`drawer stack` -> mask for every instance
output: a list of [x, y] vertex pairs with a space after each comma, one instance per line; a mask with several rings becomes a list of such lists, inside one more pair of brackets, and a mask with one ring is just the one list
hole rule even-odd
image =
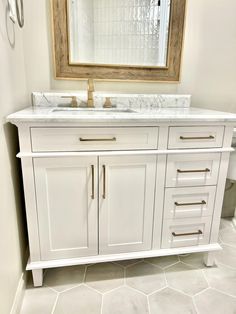
[[170, 127], [169, 134], [168, 149], [183, 149], [183, 154], [170, 154], [167, 158], [167, 164], [165, 184], [164, 213], [163, 219], [162, 242], [162, 248], [171, 248], [207, 244], [209, 243], [212, 218], [214, 207], [216, 188], [218, 177], [221, 153], [204, 153], [184, 154], [184, 149], [197, 148], [195, 149], [206, 148], [217, 148], [223, 146], [224, 127], [218, 126], [211, 127]]

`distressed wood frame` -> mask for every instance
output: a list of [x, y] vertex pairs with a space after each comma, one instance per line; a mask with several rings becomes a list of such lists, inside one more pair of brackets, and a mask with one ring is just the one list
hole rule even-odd
[[186, 6], [186, 0], [172, 0], [171, 6], [168, 48], [167, 61], [167, 66], [165, 67], [135, 66], [86, 64], [70, 64], [69, 57], [69, 36], [67, 12], [67, 0], [51, 0], [52, 14], [53, 49], [54, 53], [54, 59], [55, 79], [75, 79], [80, 80], [91, 78], [98, 80], [133, 81], [141, 81], [178, 82], [180, 78], [180, 71], [182, 48], [184, 29], [185, 12]]

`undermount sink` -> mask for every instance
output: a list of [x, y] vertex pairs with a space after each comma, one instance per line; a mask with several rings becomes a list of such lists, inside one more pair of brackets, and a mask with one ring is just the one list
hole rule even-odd
[[57, 108], [52, 110], [53, 113], [76, 114], [105, 114], [124, 113], [137, 113], [137, 111], [131, 109], [125, 108], [127, 109], [111, 108]]

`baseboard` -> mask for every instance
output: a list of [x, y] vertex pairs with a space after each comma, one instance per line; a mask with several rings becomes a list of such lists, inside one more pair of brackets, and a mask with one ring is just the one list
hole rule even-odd
[[19, 280], [19, 281], [15, 295], [12, 307], [10, 313], [11, 314], [19, 314], [20, 312], [21, 307], [24, 295], [25, 289], [26, 289], [27, 277], [27, 273], [28, 272], [24, 271], [21, 276]]

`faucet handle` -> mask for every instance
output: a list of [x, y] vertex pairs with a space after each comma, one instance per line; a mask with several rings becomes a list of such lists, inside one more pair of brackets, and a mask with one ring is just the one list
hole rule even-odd
[[67, 98], [71, 99], [71, 107], [78, 107], [78, 103], [77, 98], [76, 96], [62, 96], [62, 98]]

